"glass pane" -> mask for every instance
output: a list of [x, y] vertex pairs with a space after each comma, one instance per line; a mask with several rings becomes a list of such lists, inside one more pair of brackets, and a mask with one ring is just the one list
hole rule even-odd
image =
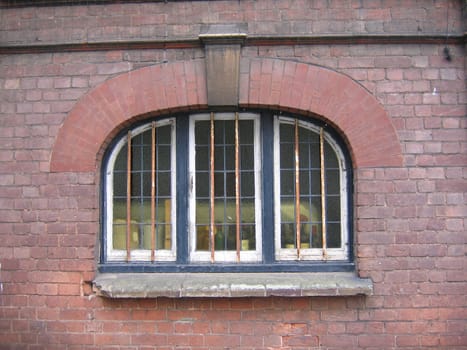
[[281, 194], [282, 196], [287, 195], [294, 195], [295, 193], [295, 172], [292, 170], [282, 170], [280, 175], [281, 177]]
[[240, 174], [241, 196], [242, 197], [251, 197], [255, 195], [255, 190], [254, 185], [255, 187], [254, 178], [254, 172], [243, 172]]
[[338, 169], [339, 167], [337, 157], [334, 151], [327, 141], [325, 141], [324, 146], [325, 164], [325, 168], [327, 169], [331, 168]]
[[210, 220], [210, 207], [209, 200], [199, 200], [199, 198], [196, 202], [196, 224], [199, 225], [204, 225], [209, 226]]
[[[113, 249], [122, 250], [126, 250], [127, 246], [127, 229], [126, 220], [122, 220], [114, 220], [113, 229], [113, 235], [112, 239], [113, 243]], [[138, 225], [132, 221], [130, 231], [130, 249], [138, 249], [139, 245], [139, 232]]]
[[312, 171], [311, 172], [311, 193], [315, 195], [321, 195], [321, 174], [319, 170], [314, 170]]
[[295, 159], [294, 144], [292, 143], [281, 143], [280, 150], [280, 159], [281, 169], [295, 169]]
[[319, 147], [319, 134], [313, 131], [303, 127], [299, 127], [299, 141], [308, 144], [314, 144], [317, 145], [313, 147]]
[[243, 170], [253, 170], [254, 168], [254, 148], [251, 144], [251, 146], [243, 146], [243, 144], [240, 148], [240, 168]]
[[142, 184], [141, 173], [132, 171], [131, 176], [131, 193], [132, 197], [138, 197], [142, 194], [141, 191], [142, 190], [141, 186]]
[[224, 180], [224, 174], [223, 172], [219, 173], [216, 172], [214, 175], [214, 189], [215, 197], [223, 197], [225, 196], [224, 185], [225, 185]]
[[208, 146], [201, 146], [197, 145], [196, 148], [196, 154], [195, 158], [196, 162], [196, 169], [199, 170], [204, 170], [208, 171], [210, 167], [209, 149]]
[[172, 174], [168, 172], [157, 172], [156, 177], [156, 186], [157, 196], [170, 197], [171, 195], [171, 182]]
[[226, 121], [221, 121], [224, 133], [223, 143], [227, 145], [234, 145], [235, 143], [235, 121], [233, 120], [224, 120]]
[[303, 195], [311, 194], [310, 182], [311, 180], [311, 172], [303, 170], [299, 172], [299, 178], [300, 190], [300, 194]]
[[171, 157], [170, 146], [167, 146], [157, 145], [157, 149], [156, 160], [157, 164], [156, 166], [157, 170], [166, 170], [166, 171], [170, 170], [171, 166], [170, 167], [171, 161]]
[[296, 246], [296, 232], [294, 223], [283, 223], [285, 222], [281, 223], [281, 247], [289, 249], [297, 247]]
[[142, 186], [141, 191], [142, 189], [141, 195], [145, 197], [150, 197], [151, 195], [151, 185], [152, 181], [151, 172], [143, 172], [145, 173], [141, 173]]
[[[158, 224], [160, 223], [154, 225], [154, 233], [155, 235], [154, 240], [155, 250], [170, 250], [171, 246], [171, 239], [170, 224]], [[148, 250], [152, 249], [152, 234], [151, 225], [150, 223], [143, 226], [143, 244], [142, 249], [146, 249]]]
[[156, 140], [158, 145], [165, 145], [170, 146], [171, 144], [171, 125], [164, 125], [166, 126], [157, 127], [156, 130]]
[[312, 247], [313, 248], [322, 248], [322, 227], [321, 223], [317, 223], [315, 224], [311, 224], [311, 237], [312, 243], [311, 241]]
[[126, 174], [127, 164], [127, 144], [125, 143], [118, 154], [115, 161], [114, 168], [114, 172], [125, 172]]
[[118, 200], [114, 199], [113, 206], [113, 214], [114, 222], [117, 220], [124, 220], [126, 223], [126, 200]]
[[196, 176], [196, 197], [198, 198], [205, 197], [203, 198], [208, 198], [210, 194], [209, 179], [209, 172], [198, 172]]
[[241, 202], [240, 212], [241, 222], [242, 224], [247, 223], [255, 224], [255, 203], [254, 199], [248, 200], [242, 199]]
[[254, 132], [253, 134], [254, 128], [254, 122], [251, 120], [239, 120], [239, 136], [240, 144], [253, 144], [254, 140]]
[[113, 180], [114, 198], [119, 197], [126, 197], [127, 185], [127, 178], [126, 171], [122, 172], [114, 172]]
[[281, 142], [294, 142], [294, 125], [292, 124], [281, 123], [280, 126], [280, 138]]
[[[240, 190], [240, 237], [244, 245], [239, 247], [244, 250], [256, 249], [255, 236], [255, 208], [254, 135], [254, 122], [250, 120], [239, 121], [239, 179], [236, 178], [235, 120], [214, 120], [214, 140], [215, 144], [214, 155], [214, 184], [210, 184], [211, 180], [209, 161], [210, 137], [210, 121], [195, 121], [195, 127], [196, 167], [195, 171], [196, 177], [196, 218], [195, 222], [196, 232], [196, 250], [210, 251], [209, 234], [211, 218], [210, 199], [211, 186], [213, 186], [215, 198], [214, 216], [213, 221], [215, 228], [213, 233], [215, 241], [213, 248], [220, 251], [225, 250], [236, 250], [236, 232], [237, 228], [236, 217], [236, 181], [239, 180]], [[202, 142], [198, 140], [207, 140]]]
[[196, 225], [196, 250], [201, 251], [209, 251], [210, 246], [209, 231], [209, 225]]
[[224, 147], [222, 146], [215, 146], [214, 162], [214, 166], [216, 170], [224, 170], [225, 168], [225, 160]]
[[337, 248], [341, 247], [341, 239], [340, 224], [334, 223], [330, 223], [332, 224], [327, 224], [327, 237], [326, 235], [327, 242], [327, 246], [330, 248]]
[[300, 169], [306, 169], [310, 168], [311, 164], [311, 156], [310, 145], [305, 143], [304, 144], [302, 140], [300, 140], [299, 149], [299, 165]]
[[196, 145], [206, 145], [206, 146], [210, 144], [210, 121], [197, 121], [195, 124], [195, 140]]
[[254, 250], [256, 249], [256, 245], [255, 226], [253, 225], [242, 225], [241, 228], [241, 250]]
[[236, 250], [236, 225], [216, 225], [215, 240], [215, 251], [228, 250]]
[[340, 220], [340, 197], [338, 196], [327, 196], [326, 199], [326, 211], [327, 219], [328, 221], [339, 222]]
[[327, 194], [340, 194], [340, 181], [339, 170], [326, 170], [326, 190]]
[[225, 167], [224, 165], [225, 170], [235, 171], [235, 147], [233, 146], [226, 146], [224, 149], [225, 155], [225, 159], [224, 157], [225, 163]]
[[227, 197], [234, 197], [236, 196], [236, 192], [235, 173], [233, 172], [229, 172], [225, 174], [226, 182], [226, 193], [225, 193]]

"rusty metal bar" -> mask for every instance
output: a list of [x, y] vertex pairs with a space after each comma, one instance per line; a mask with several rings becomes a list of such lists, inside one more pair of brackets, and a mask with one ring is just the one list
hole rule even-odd
[[215, 258], [215, 185], [215, 176], [214, 172], [215, 158], [214, 159], [215, 154], [214, 147], [215, 149], [214, 136], [214, 114], [215, 113], [211, 112], [210, 117], [210, 232], [210, 237], [211, 262], [214, 262]]
[[130, 130], [127, 134], [127, 189], [126, 193], [127, 197], [126, 208], [126, 243], [127, 261], [131, 261], [131, 253], [130, 249], [131, 243], [131, 165], [132, 161], [131, 156], [131, 147], [132, 149], [131, 140], [131, 133]]
[[152, 128], [151, 132], [152, 136], [151, 152], [152, 156], [151, 173], [151, 261], [155, 261], [155, 233], [156, 211], [155, 195], [156, 193], [156, 129], [155, 122], [152, 123]]
[[322, 223], [322, 249], [323, 259], [327, 260], [327, 244], [326, 237], [327, 233], [326, 220], [326, 202], [325, 179], [325, 172], [324, 149], [324, 132], [323, 128], [320, 128], [320, 167], [321, 189], [321, 207], [322, 219], [321, 217]]
[[236, 244], [237, 262], [240, 262], [240, 250], [241, 246], [240, 227], [240, 187], [239, 152], [239, 122], [238, 113], [235, 113], [235, 181], [236, 203]]
[[298, 121], [296, 118], [295, 123], [295, 131], [294, 144], [295, 166], [295, 213], [296, 233], [297, 257], [300, 258], [301, 238], [301, 228], [300, 205], [300, 191], [299, 168], [299, 132]]

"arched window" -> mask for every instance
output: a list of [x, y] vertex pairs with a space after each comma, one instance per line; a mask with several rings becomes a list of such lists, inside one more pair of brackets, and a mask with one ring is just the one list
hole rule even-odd
[[103, 170], [103, 224], [101, 270], [114, 271], [125, 269], [131, 271], [269, 271], [331, 270], [340, 271], [352, 269], [351, 167], [347, 152], [336, 132], [320, 121], [299, 116], [260, 112], [212, 112], [176, 115], [157, 119], [130, 128], [118, 136], [108, 149]]

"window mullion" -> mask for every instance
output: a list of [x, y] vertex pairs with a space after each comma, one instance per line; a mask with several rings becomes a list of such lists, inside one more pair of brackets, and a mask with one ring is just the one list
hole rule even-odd
[[294, 135], [294, 148], [295, 170], [295, 213], [296, 235], [296, 239], [297, 257], [300, 258], [301, 238], [301, 219], [300, 214], [301, 216], [300, 207], [300, 172], [299, 149], [299, 133], [298, 120], [295, 120]]
[[126, 206], [126, 257], [127, 261], [131, 261], [131, 253], [130, 249], [131, 239], [131, 166], [132, 162], [131, 155], [132, 154], [131, 150], [132, 146], [131, 139], [131, 132], [129, 131], [127, 135], [127, 175], [126, 173], [127, 179], [127, 186], [126, 193], [127, 197]]
[[[187, 210], [188, 206], [188, 198], [187, 194], [193, 190], [193, 178], [188, 173], [188, 165], [189, 157], [184, 157], [176, 157], [176, 214], [176, 259], [177, 263], [183, 265], [188, 262], [189, 246], [188, 214]], [[188, 117], [183, 115], [177, 116], [176, 123], [176, 146], [176, 150], [177, 154], [188, 154], [189, 150], [188, 140], [189, 128]]]
[[210, 227], [209, 232], [210, 242], [211, 262], [214, 262], [215, 258], [215, 167], [214, 169], [215, 161], [215, 151], [214, 122], [214, 114], [215, 113], [211, 112], [210, 117], [210, 168], [209, 173], [210, 171]]
[[264, 263], [269, 264], [274, 262], [275, 245], [274, 228], [274, 178], [271, 174], [276, 174], [274, 167], [274, 156], [273, 152], [274, 148], [274, 125], [273, 116], [268, 112], [264, 112], [261, 125], [262, 135], [262, 143], [261, 147], [262, 157], [262, 202], [262, 245], [263, 259]]
[[156, 188], [156, 129], [155, 124], [153, 121], [151, 132], [151, 156], [152, 154], [151, 161], [151, 261], [155, 261], [155, 232], [156, 210], [155, 200]]
[[236, 246], [237, 262], [240, 262], [240, 197], [239, 162], [239, 128], [238, 111], [235, 115], [235, 185], [236, 207], [235, 205], [236, 213]]

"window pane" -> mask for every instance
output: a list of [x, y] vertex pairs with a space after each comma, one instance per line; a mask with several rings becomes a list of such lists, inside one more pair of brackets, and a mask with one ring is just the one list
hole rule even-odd
[[242, 170], [253, 170], [254, 168], [254, 146], [252, 145], [241, 145], [240, 148], [240, 166]]
[[248, 225], [242, 224], [241, 227], [241, 250], [255, 250], [256, 248], [256, 240], [255, 229], [255, 225]]
[[341, 228], [340, 224], [334, 223], [328, 223], [327, 226], [327, 237], [326, 235], [327, 242], [327, 246], [330, 248], [337, 248], [341, 247], [341, 232], [340, 230]]
[[199, 172], [199, 170], [204, 170], [208, 171], [210, 166], [209, 154], [209, 150], [208, 146], [198, 145], [196, 147], [196, 168]]
[[[108, 227], [112, 237], [112, 244], [110, 249], [121, 250], [127, 250], [127, 239], [130, 239], [130, 251], [142, 249], [148, 250], [152, 248], [152, 237], [151, 228], [154, 224], [155, 232], [155, 250], [172, 249], [171, 241], [172, 221], [171, 215], [172, 159], [172, 125], [166, 124], [155, 129], [156, 139], [155, 156], [152, 147], [152, 124], [141, 128], [144, 131], [131, 135], [131, 166], [130, 173], [127, 172], [128, 152], [128, 145], [126, 135], [120, 144], [118, 153], [113, 164], [112, 202], [112, 225]], [[155, 220], [152, 224], [151, 205], [153, 169], [153, 156], [155, 157], [154, 176], [156, 181], [154, 201], [155, 205]], [[131, 183], [130, 217], [127, 217], [127, 184], [129, 178]], [[130, 223], [130, 234], [127, 238], [127, 227]]]
[[326, 212], [327, 220], [330, 221], [335, 222], [339, 222], [340, 220], [340, 197], [338, 196], [327, 196], [326, 199]]
[[[237, 224], [240, 231], [239, 249], [244, 251], [255, 250], [257, 245], [255, 231], [256, 213], [255, 166], [255, 124], [253, 120], [238, 120], [238, 147], [238, 169], [236, 169], [236, 152], [235, 139], [236, 129], [235, 115], [221, 114], [223, 115], [215, 115], [214, 126], [214, 172], [211, 176], [210, 162], [211, 148], [210, 130], [211, 120], [194, 120], [194, 147], [196, 151], [193, 164], [195, 167], [194, 171], [196, 188], [195, 207], [195, 232], [196, 236], [195, 251], [208, 251], [212, 248], [216, 251], [237, 251]], [[211, 218], [210, 197], [211, 187], [214, 191], [215, 200], [214, 209], [214, 217]], [[214, 247], [211, 247], [209, 234], [212, 220], [214, 228]], [[236, 223], [237, 211], [237, 182], [239, 186], [239, 206], [240, 222]], [[212, 175], [215, 183], [210, 183]]]
[[[322, 222], [323, 218], [321, 197], [323, 192], [326, 200], [326, 210], [325, 215], [327, 226], [327, 248], [339, 248], [341, 244], [340, 222], [341, 218], [341, 170], [339, 166], [339, 159], [337, 153], [328, 141], [324, 140], [324, 170], [321, 169], [320, 130], [312, 125], [308, 126], [303, 121], [297, 125], [293, 119], [281, 118], [278, 126], [279, 138], [276, 144], [276, 153], [279, 157], [279, 168], [280, 182], [276, 183], [279, 193], [280, 206], [275, 207], [280, 210], [280, 215], [276, 211], [276, 219], [281, 218], [277, 225], [280, 230], [280, 247], [284, 249], [297, 249], [297, 239], [299, 234], [301, 249], [318, 248], [323, 248], [322, 229]], [[299, 177], [300, 207], [296, 208], [296, 164], [299, 168]], [[324, 193], [321, 186], [322, 173], [324, 173], [325, 184]], [[296, 145], [298, 145], [298, 164], [295, 163]], [[298, 139], [296, 139], [295, 131], [296, 124], [298, 128]], [[292, 256], [289, 251], [287, 256], [289, 260]], [[318, 260], [321, 255], [314, 255]], [[280, 259], [282, 253], [277, 253]], [[299, 223], [296, 215], [300, 216]]]
[[340, 175], [338, 170], [326, 170], [326, 192], [329, 194], [339, 194], [340, 192]]
[[324, 144], [325, 162], [325, 168], [328, 169], [338, 169], [339, 167], [338, 161], [335, 152], [326, 140]]
[[255, 185], [254, 172], [242, 172], [240, 175], [240, 185], [241, 197], [251, 197], [255, 196]]

